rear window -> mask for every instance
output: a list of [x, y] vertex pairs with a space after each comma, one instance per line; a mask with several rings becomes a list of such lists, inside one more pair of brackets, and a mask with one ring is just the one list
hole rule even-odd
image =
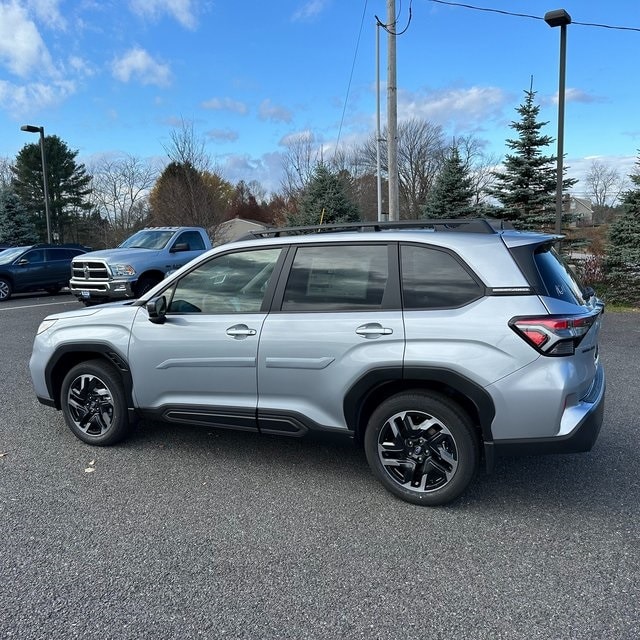
[[582, 294], [582, 288], [575, 274], [554, 249], [545, 247], [540, 249], [534, 254], [534, 258], [536, 265], [547, 291], [549, 296], [567, 302], [579, 305], [584, 305], [584, 300]]

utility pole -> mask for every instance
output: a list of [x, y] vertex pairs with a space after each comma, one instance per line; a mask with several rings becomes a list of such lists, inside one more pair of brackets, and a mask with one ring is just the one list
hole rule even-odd
[[397, 89], [396, 66], [396, 17], [395, 0], [387, 0], [387, 23], [386, 28], [388, 36], [387, 103], [387, 134], [388, 164], [389, 199], [389, 221], [399, 221], [398, 157], [397, 148]]

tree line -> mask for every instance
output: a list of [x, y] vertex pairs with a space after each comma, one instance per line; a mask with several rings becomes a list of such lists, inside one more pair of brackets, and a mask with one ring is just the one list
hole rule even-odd
[[[143, 226], [190, 225], [206, 227], [213, 236], [219, 223], [238, 217], [274, 225], [317, 224], [377, 219], [377, 142], [374, 134], [354, 148], [341, 149], [328, 159], [325, 148], [310, 135], [299, 135], [288, 140], [283, 157], [283, 179], [278, 192], [270, 194], [256, 181], [229, 183], [212, 163], [203, 142], [196, 134], [191, 124], [185, 122], [173, 131], [165, 150], [168, 162], [161, 167], [131, 155], [106, 156], [87, 167], [77, 160], [78, 153], [55, 135], [44, 138], [47, 157], [51, 231], [56, 242], [76, 242], [95, 248], [112, 247]], [[530, 88], [516, 111], [519, 117], [509, 124], [515, 135], [506, 140], [507, 152], [502, 160], [486, 153], [482, 142], [471, 134], [448, 139], [440, 126], [417, 118], [398, 124], [398, 173], [401, 219], [484, 216], [511, 221], [517, 229], [551, 231], [555, 221], [556, 157], [547, 151], [555, 140], [543, 132], [547, 122], [540, 122], [534, 91]], [[34, 143], [25, 145], [13, 161], [0, 161], [0, 244], [30, 244], [47, 238], [40, 145]], [[586, 187], [597, 221], [610, 222], [611, 260], [601, 259], [600, 271], [632, 277], [634, 253], [619, 254], [639, 220], [640, 168], [630, 177], [632, 189], [615, 169], [595, 160], [586, 175]], [[385, 131], [380, 146], [383, 204], [386, 210], [386, 176], [388, 172]], [[563, 187], [567, 192], [577, 181], [564, 176]], [[565, 224], [571, 221], [568, 210], [562, 218]], [[619, 287], [615, 296], [621, 300], [623, 287]]]

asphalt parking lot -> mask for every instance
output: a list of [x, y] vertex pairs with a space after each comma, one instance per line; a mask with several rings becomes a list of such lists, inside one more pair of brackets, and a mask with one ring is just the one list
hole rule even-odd
[[640, 638], [640, 518], [639, 429], [640, 313], [606, 313], [600, 351], [609, 376], [605, 422], [595, 449], [588, 454], [499, 460], [492, 476], [480, 475], [462, 499], [447, 508], [428, 509], [405, 504], [385, 491], [370, 474], [364, 455], [348, 441], [288, 439], [191, 427], [141, 425], [132, 438], [117, 447], [98, 449], [83, 444], [70, 433], [57, 411], [38, 405], [31, 388], [28, 361], [36, 328], [46, 314], [79, 307], [71, 296], [17, 296], [0, 306], [0, 540], [0, 637], [25, 639], [314, 638], [493, 639]]

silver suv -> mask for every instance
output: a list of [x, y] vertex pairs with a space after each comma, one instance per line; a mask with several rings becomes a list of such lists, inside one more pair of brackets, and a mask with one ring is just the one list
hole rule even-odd
[[296, 436], [312, 431], [343, 432], [362, 444], [373, 473], [388, 490], [408, 502], [427, 505], [445, 504], [463, 493], [482, 462], [489, 470], [497, 453], [585, 452], [593, 446], [602, 424], [606, 380], [597, 352], [603, 307], [591, 290], [583, 289], [553, 248], [556, 236], [515, 232], [483, 219], [380, 224], [369, 223], [264, 231], [249, 239], [218, 247], [191, 262], [136, 300], [51, 315], [39, 327], [29, 367], [39, 402], [61, 409], [69, 427], [78, 438], [93, 445], [110, 445], [125, 437], [136, 415], [152, 420]]

